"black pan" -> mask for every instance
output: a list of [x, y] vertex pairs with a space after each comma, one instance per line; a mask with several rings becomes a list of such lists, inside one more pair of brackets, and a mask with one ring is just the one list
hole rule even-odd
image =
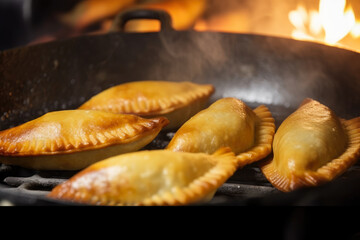
[[[139, 11], [120, 16], [116, 22], [115, 28], [121, 28], [128, 19], [137, 18], [155, 18], [161, 20], [162, 28], [160, 32], [152, 33], [127, 33], [116, 31], [100, 35], [89, 35], [32, 46], [27, 46], [0, 52], [0, 130], [6, 129], [36, 118], [49, 111], [76, 108], [91, 97], [103, 90], [115, 85], [131, 81], [148, 80], [189, 81], [199, 83], [212, 83], [217, 89], [210, 101], [225, 97], [236, 97], [243, 100], [252, 108], [264, 103], [272, 111], [277, 126], [298, 107], [304, 98], [313, 98], [328, 106], [336, 112], [338, 116], [349, 119], [360, 115], [360, 54], [346, 50], [315, 43], [260, 35], [186, 31], [174, 31], [169, 23], [169, 17], [162, 12], [152, 13]], [[224, 195], [213, 203], [240, 205], [334, 205], [357, 204], [360, 199], [360, 186], [359, 167], [355, 166], [337, 180], [320, 187], [298, 190], [291, 193], [281, 193], [275, 190], [263, 197], [234, 198]], [[63, 202], [52, 200], [43, 196], [35, 197], [24, 192], [9, 191], [6, 185], [3, 181], [0, 185], [0, 197], [13, 201], [24, 200], [21, 204], [64, 204]], [[238, 170], [231, 182], [235, 184], [237, 180], [247, 178], [240, 176], [242, 170]], [[253, 175], [262, 175], [256, 170]]]

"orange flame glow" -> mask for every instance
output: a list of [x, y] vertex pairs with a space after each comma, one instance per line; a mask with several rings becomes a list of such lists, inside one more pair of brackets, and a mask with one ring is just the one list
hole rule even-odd
[[355, 23], [355, 18], [354, 13], [351, 7], [346, 11], [345, 11], [346, 0], [321, 0], [319, 6], [319, 12], [322, 25], [325, 31], [325, 42], [329, 44], [334, 44], [340, 40], [348, 34], [351, 30]]
[[334, 45], [350, 33], [353, 38], [360, 37], [360, 22], [356, 22], [354, 12], [350, 5], [347, 9], [346, 7], [346, 0], [320, 0], [319, 5], [319, 11], [312, 10], [308, 11], [303, 5], [299, 5], [296, 10], [290, 11], [288, 16], [290, 21], [295, 28], [292, 33], [292, 37], [303, 40], [320, 40], [329, 45]]

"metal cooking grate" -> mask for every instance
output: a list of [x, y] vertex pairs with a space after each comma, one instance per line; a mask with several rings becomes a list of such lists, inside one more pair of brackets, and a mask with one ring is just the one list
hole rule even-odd
[[45, 195], [50, 192], [52, 188], [66, 180], [76, 173], [75, 171], [42, 171], [32, 170], [14, 166], [3, 165], [0, 166], [0, 175], [3, 185], [4, 183], [7, 191], [14, 191], [25, 192], [29, 194], [36, 195]]
[[[33, 170], [15, 166], [11, 166], [2, 164], [0, 167], [0, 192], [20, 194], [31, 197], [39, 197], [44, 198], [57, 185], [65, 181], [78, 172], [76, 171], [47, 171]], [[227, 202], [234, 203], [237, 201], [242, 201], [253, 198], [260, 198], [278, 193], [281, 193], [269, 183], [257, 166], [257, 163], [253, 163], [244, 167], [244, 168], [237, 170], [232, 177], [218, 189], [213, 199], [207, 204], [226, 204]], [[143, 149], [161, 149], [165, 147], [171, 139], [174, 133], [172, 131], [167, 133], [160, 133], [156, 139]], [[355, 172], [360, 173], [360, 165], [354, 165], [348, 172]], [[346, 178], [347, 174], [345, 173], [341, 178]]]
[[[44, 197], [57, 185], [65, 181], [76, 173], [76, 171], [44, 171], [32, 170], [14, 166], [2, 165], [0, 167], [0, 175], [2, 183], [5, 186], [0, 188], [6, 192], [21, 193], [35, 197], [40, 196]], [[255, 166], [250, 165], [239, 170], [225, 183], [218, 189], [213, 200], [209, 204], [218, 204], [224, 203], [230, 199], [233, 201], [240, 200], [247, 198], [258, 197], [262, 197], [273, 193], [278, 192], [264, 177], [260, 171], [260, 169]]]

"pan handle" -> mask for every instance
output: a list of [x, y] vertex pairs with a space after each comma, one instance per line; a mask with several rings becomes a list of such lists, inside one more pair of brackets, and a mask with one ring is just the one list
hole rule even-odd
[[110, 31], [124, 31], [124, 27], [127, 21], [128, 21], [136, 19], [150, 19], [159, 20], [161, 25], [161, 30], [159, 31], [174, 31], [174, 30], [172, 26], [172, 20], [170, 15], [165, 11], [161, 10], [139, 9], [137, 10], [126, 11], [118, 14], [115, 18], [111, 27]]

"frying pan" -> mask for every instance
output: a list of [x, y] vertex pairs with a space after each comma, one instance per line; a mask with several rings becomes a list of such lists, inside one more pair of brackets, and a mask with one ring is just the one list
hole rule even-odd
[[[191, 81], [198, 83], [211, 83], [217, 88], [210, 101], [225, 97], [237, 97], [253, 108], [261, 104], [268, 106], [274, 117], [277, 128], [284, 119], [296, 109], [304, 98], [310, 97], [326, 105], [336, 112], [339, 117], [349, 119], [360, 115], [360, 54], [351, 51], [315, 43], [269, 36], [215, 32], [176, 31], [171, 28], [171, 19], [166, 13], [159, 11], [143, 11], [140, 10], [119, 15], [116, 19], [112, 31], [106, 34], [81, 36], [70, 39], [11, 49], [0, 53], [0, 130], [7, 129], [38, 117], [50, 111], [76, 108], [97, 93], [112, 86], [126, 82], [146, 80]], [[242, 205], [333, 205], [356, 204], [360, 198], [360, 178], [357, 171], [349, 169], [342, 177], [320, 187], [303, 189], [288, 193], [275, 192], [269, 196], [260, 198], [226, 199], [225, 204]], [[161, 23], [161, 31], [153, 33], [125, 33], [121, 30], [126, 21], [137, 18], [158, 19]], [[25, 198], [28, 204], [67, 204], [60, 201], [7, 191], [0, 182], [0, 198], [15, 200]]]

